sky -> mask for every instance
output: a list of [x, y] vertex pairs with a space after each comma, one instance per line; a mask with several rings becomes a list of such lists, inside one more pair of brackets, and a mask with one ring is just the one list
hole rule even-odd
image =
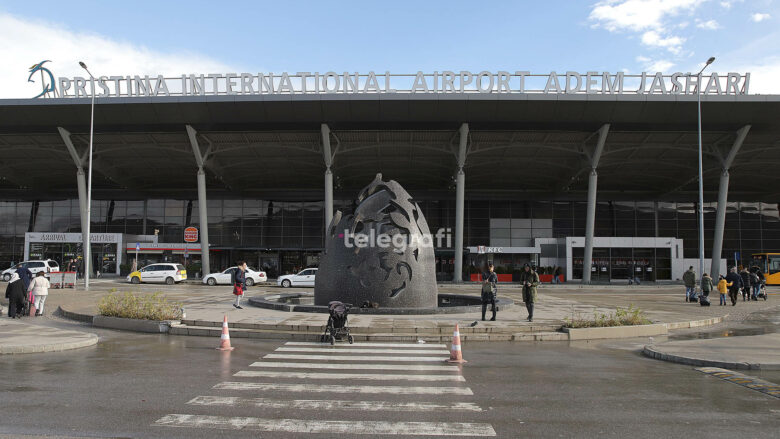
[[55, 76], [84, 76], [77, 63], [83, 60], [96, 76], [161, 74], [173, 76], [192, 73], [332, 71], [414, 73], [418, 71], [528, 71], [532, 73], [606, 71], [634, 74], [644, 71], [669, 73], [698, 71], [708, 57], [715, 56], [717, 61], [707, 69], [713, 72], [751, 72], [750, 93], [780, 94], [780, 0], [717, 0], [487, 1], [305, 1], [142, 1], [123, 2], [93, 1], [0, 1], [0, 98], [29, 98], [40, 92], [40, 84], [26, 82], [29, 67], [45, 59]]

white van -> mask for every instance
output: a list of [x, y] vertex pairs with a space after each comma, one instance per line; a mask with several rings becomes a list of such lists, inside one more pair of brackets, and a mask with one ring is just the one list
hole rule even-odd
[[49, 259], [45, 260], [34, 260], [21, 262], [12, 267], [5, 270], [1, 274], [4, 281], [9, 281], [13, 273], [15, 273], [18, 268], [26, 267], [34, 275], [42, 271], [47, 273], [59, 271], [59, 265], [56, 261]]

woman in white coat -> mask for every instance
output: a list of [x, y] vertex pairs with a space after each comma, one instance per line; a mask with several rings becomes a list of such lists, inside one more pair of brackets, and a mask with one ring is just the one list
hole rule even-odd
[[30, 284], [28, 290], [30, 292], [34, 295], [34, 304], [36, 308], [36, 316], [42, 316], [43, 314], [44, 303], [48, 295], [48, 290], [50, 287], [50, 281], [44, 277], [45, 272], [38, 272], [36, 276]]

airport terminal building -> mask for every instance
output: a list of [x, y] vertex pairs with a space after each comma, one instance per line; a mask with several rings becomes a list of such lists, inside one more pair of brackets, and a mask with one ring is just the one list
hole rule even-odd
[[439, 72], [410, 74], [315, 73], [183, 75], [179, 77], [117, 76], [90, 79], [58, 78], [53, 92], [35, 99], [0, 99], [0, 268], [27, 259], [52, 258], [61, 264], [82, 257], [81, 231], [85, 229], [92, 92], [96, 93], [91, 185], [92, 266], [103, 273], [125, 273], [136, 256], [140, 264], [168, 260], [186, 263], [191, 273], [220, 271], [240, 259], [268, 272], [269, 278], [318, 264], [327, 225], [335, 210], [351, 213], [357, 193], [379, 173], [400, 183], [420, 205], [432, 232], [441, 230], [451, 238], [435, 249], [438, 280], [467, 280], [493, 260], [499, 273], [510, 275], [528, 261], [546, 272], [560, 266], [566, 281], [624, 282], [631, 276], [646, 281], [675, 281], [698, 257], [698, 156], [697, 97], [701, 94], [704, 189], [704, 246], [707, 270], [748, 262], [754, 253], [780, 251], [780, 173], [780, 96], [749, 94], [749, 74], [705, 75], [698, 90], [696, 76], [651, 74], [634, 76], [596, 72], [534, 75], [527, 72]]

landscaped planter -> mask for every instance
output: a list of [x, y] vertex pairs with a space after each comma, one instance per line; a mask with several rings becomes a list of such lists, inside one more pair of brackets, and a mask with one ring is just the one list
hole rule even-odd
[[652, 324], [648, 325], [619, 326], [607, 327], [579, 328], [562, 328], [563, 331], [569, 333], [569, 340], [613, 339], [616, 338], [627, 338], [666, 335], [668, 331], [666, 324]]
[[91, 324], [95, 327], [151, 333], [167, 333], [170, 327], [171, 321], [162, 321], [146, 320], [123, 318], [95, 315]]

